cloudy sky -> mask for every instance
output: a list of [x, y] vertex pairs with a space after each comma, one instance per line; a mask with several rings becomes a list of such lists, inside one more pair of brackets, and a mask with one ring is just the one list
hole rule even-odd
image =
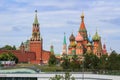
[[93, 36], [95, 33], [97, 28], [99, 34], [102, 38], [102, 43], [106, 43], [107, 49], [110, 53], [110, 48], [120, 53], [120, 1], [118, 0], [0, 0], [0, 46], [2, 46], [6, 45], [6, 44], [19, 46], [20, 44], [28, 39], [30, 39], [32, 31], [32, 25], [34, 18], [35, 13], [34, 12], [37, 8], [38, 12], [38, 16], [40, 25], [41, 36], [42, 35], [44, 41], [43, 42], [45, 51], [50, 49], [50, 45], [52, 44], [54, 45], [55, 53], [59, 53], [62, 51], [62, 47], [64, 32], [66, 33], [67, 41], [67, 46], [69, 43], [69, 37], [72, 32], [73, 32], [76, 37], [80, 24], [81, 21], [80, 16], [83, 11], [85, 15], [85, 23], [88, 33], [89, 33]]

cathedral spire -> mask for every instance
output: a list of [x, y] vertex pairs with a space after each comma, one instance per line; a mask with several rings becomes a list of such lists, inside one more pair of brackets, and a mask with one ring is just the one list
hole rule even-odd
[[79, 30], [79, 33], [83, 36], [84, 40], [87, 40], [87, 32], [84, 22], [84, 13], [82, 12], [81, 18], [81, 22]]
[[32, 24], [39, 24], [37, 16], [37, 10], [35, 10], [35, 14], [34, 23]]

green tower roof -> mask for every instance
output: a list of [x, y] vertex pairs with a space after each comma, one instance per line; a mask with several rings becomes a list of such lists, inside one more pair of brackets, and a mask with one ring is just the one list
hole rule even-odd
[[95, 41], [100, 40], [100, 36], [98, 35], [97, 30], [96, 32], [92, 39], [94, 40], [92, 41]]
[[51, 54], [54, 54], [54, 49], [52, 44], [50, 50]]
[[66, 37], [64, 32], [64, 37], [63, 44], [66, 45]]
[[37, 10], [35, 10], [35, 14], [36, 12], [34, 22], [33, 24], [39, 24], [37, 16]]

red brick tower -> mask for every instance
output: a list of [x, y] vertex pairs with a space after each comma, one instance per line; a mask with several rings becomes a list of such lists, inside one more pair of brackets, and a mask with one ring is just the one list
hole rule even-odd
[[40, 35], [39, 23], [37, 17], [37, 9], [35, 12], [35, 19], [34, 20], [32, 32], [32, 36], [30, 40], [30, 47], [29, 45], [30, 49], [31, 52], [35, 52], [36, 60], [34, 61], [32, 61], [32, 63], [37, 64], [41, 64], [42, 62], [42, 39]]

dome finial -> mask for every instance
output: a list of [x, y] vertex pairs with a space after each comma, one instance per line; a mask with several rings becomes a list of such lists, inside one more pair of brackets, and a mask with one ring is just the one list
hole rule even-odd
[[84, 17], [84, 13], [83, 11], [81, 15], [82, 20], [83, 22]]

